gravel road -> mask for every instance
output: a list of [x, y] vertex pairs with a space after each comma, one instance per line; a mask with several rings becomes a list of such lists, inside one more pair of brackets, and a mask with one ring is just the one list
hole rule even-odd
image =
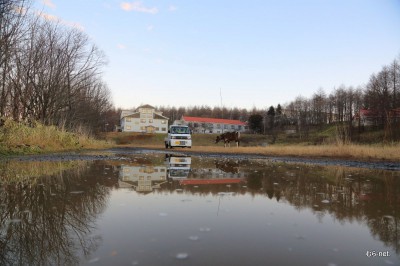
[[296, 157], [274, 157], [257, 154], [240, 154], [218, 153], [210, 153], [194, 152], [186, 149], [178, 150], [167, 150], [137, 148], [115, 148], [106, 150], [86, 151], [71, 153], [48, 154], [44, 155], [36, 155], [14, 156], [0, 158], [4, 160], [31, 161], [58, 161], [81, 160], [119, 160], [121, 161], [128, 160], [127, 156], [135, 154], [144, 154], [148, 155], [153, 154], [181, 154], [200, 157], [219, 158], [248, 159], [263, 159], [275, 162], [298, 163], [322, 165], [334, 165], [351, 167], [400, 171], [400, 162], [387, 162], [383, 161], [375, 162], [369, 162], [353, 160], [339, 159], [316, 158]]

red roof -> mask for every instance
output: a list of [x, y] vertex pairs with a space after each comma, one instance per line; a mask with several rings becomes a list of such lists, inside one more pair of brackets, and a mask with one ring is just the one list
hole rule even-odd
[[237, 120], [224, 119], [212, 118], [196, 117], [182, 116], [182, 120], [186, 121], [187, 122], [191, 122], [210, 123], [214, 123], [240, 125], [246, 125], [246, 123], [241, 121]]
[[[379, 117], [381, 116], [379, 112], [375, 110], [364, 109], [360, 109], [360, 114], [364, 116], [365, 117]], [[389, 116], [394, 117], [400, 117], [400, 108], [397, 108], [389, 110]], [[355, 116], [358, 117], [358, 114]]]
[[360, 114], [364, 116], [371, 117], [379, 116], [379, 114], [376, 110], [360, 109]]
[[181, 180], [180, 183], [182, 185], [199, 185], [218, 184], [225, 184], [238, 183], [245, 182], [241, 179], [235, 178], [227, 178], [223, 179], [189, 179]]

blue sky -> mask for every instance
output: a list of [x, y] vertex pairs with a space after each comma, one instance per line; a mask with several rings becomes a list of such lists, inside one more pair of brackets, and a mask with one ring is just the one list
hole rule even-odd
[[111, 90], [115, 106], [127, 109], [142, 104], [173, 106], [184, 106], [203, 105], [216, 106], [221, 104], [220, 89], [222, 93], [222, 104], [227, 107], [252, 108], [265, 108], [271, 105], [285, 104], [300, 96], [309, 97], [321, 87], [328, 93], [340, 85], [357, 86], [366, 84], [371, 74], [379, 71], [382, 67], [400, 56], [400, 0], [250, 0], [246, 1], [204, 0], [130, 1], [106, 0], [35, 0], [35, 8], [58, 18], [67, 25], [75, 25], [88, 34], [93, 42], [106, 54], [108, 61], [104, 74], [104, 80]]

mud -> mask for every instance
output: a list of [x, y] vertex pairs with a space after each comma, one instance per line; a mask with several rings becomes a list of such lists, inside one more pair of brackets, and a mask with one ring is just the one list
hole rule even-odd
[[210, 158], [228, 158], [241, 160], [254, 159], [263, 159], [272, 162], [297, 163], [312, 165], [333, 165], [350, 167], [387, 170], [400, 171], [400, 162], [386, 162], [388, 161], [370, 162], [353, 160], [341, 159], [313, 158], [299, 157], [276, 157], [257, 154], [241, 154], [213, 153], [195, 152], [188, 150], [167, 150], [141, 148], [113, 148], [113, 149], [94, 151], [87, 151], [71, 153], [50, 154], [44, 155], [15, 156], [3, 158], [3, 160], [32, 161], [59, 161], [82, 160], [128, 160], [127, 156], [134, 154], [143, 154], [147, 155], [152, 154], [179, 154]]

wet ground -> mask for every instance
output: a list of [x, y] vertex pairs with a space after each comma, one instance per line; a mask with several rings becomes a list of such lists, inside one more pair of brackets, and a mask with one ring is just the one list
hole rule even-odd
[[400, 203], [400, 167], [395, 164], [365, 163], [340, 161], [307, 160], [288, 158], [268, 158], [257, 156], [203, 154], [189, 155], [178, 152], [170, 153], [148, 150], [120, 149], [97, 153], [17, 157], [0, 163], [0, 265], [330, 265], [400, 265], [400, 237], [399, 233]]

